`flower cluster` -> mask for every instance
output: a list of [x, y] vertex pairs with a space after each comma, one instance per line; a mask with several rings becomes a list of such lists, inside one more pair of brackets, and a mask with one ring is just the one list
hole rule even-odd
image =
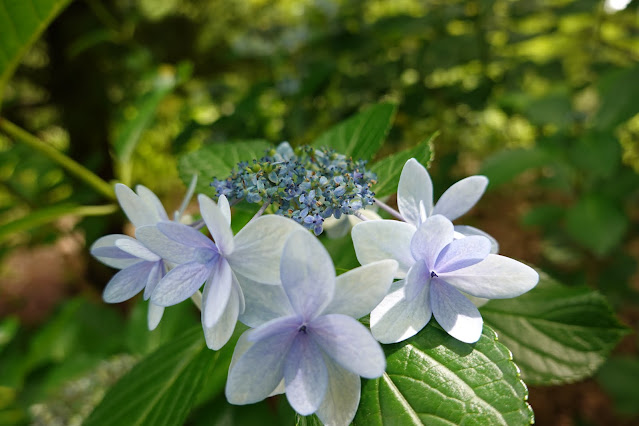
[[330, 149], [301, 146], [294, 149], [285, 142], [267, 152], [265, 156], [258, 160], [238, 163], [229, 176], [222, 180], [215, 178], [211, 184], [215, 189], [218, 197], [225, 195], [232, 204], [243, 199], [251, 203], [270, 203], [277, 207], [276, 214], [291, 218], [318, 235], [322, 232], [324, 220], [332, 216], [338, 219], [344, 214], [351, 215], [367, 205], [372, 205], [374, 194], [370, 187], [376, 183], [376, 176], [366, 168], [366, 162], [361, 160], [355, 161]]
[[[338, 216], [373, 202], [370, 176], [362, 162], [353, 162], [331, 151], [304, 147], [294, 153], [286, 143], [249, 167], [243, 162], [227, 181], [217, 181], [218, 203], [202, 194], [198, 198], [202, 221], [189, 225], [180, 222], [183, 207], [171, 221], [155, 194], [140, 185], [135, 192], [121, 184], [115, 186], [120, 205], [136, 228], [134, 238], [119, 234], [102, 237], [90, 248], [93, 255], [106, 264], [121, 269], [106, 286], [102, 297], [109, 303], [121, 302], [141, 292], [150, 303], [149, 328], [156, 328], [164, 309], [190, 298], [200, 307], [202, 326], [208, 347], [217, 351], [228, 342], [239, 320], [251, 329], [242, 334], [235, 347], [225, 391], [229, 403], [246, 405], [283, 392], [291, 405], [301, 415], [316, 414], [325, 424], [348, 425], [355, 416], [361, 393], [360, 377], [377, 378], [385, 372], [386, 360], [380, 343], [396, 343], [417, 334], [433, 317], [454, 338], [471, 344], [480, 338], [483, 324], [479, 311], [467, 296], [482, 298], [511, 298], [532, 289], [539, 279], [535, 270], [521, 263], [497, 254], [494, 239], [473, 227], [454, 228], [451, 220], [468, 211], [482, 195], [488, 180], [477, 175], [454, 184], [433, 207], [432, 186], [426, 169], [412, 158], [405, 165], [399, 182], [397, 220], [368, 220], [362, 215], [351, 231], [356, 254], [361, 266], [337, 276], [330, 254], [308, 228], [319, 234], [322, 228], [307, 218]], [[280, 210], [290, 209], [289, 217], [258, 214], [234, 236], [231, 227], [231, 210], [227, 196], [235, 200], [241, 198], [277, 202]], [[370, 330], [356, 320], [370, 314]], [[197, 229], [203, 220], [211, 238]], [[194, 186], [193, 182], [183, 206], [187, 205]]]

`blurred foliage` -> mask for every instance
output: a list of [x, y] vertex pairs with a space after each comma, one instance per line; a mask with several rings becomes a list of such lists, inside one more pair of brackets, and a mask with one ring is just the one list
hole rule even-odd
[[[438, 193], [463, 175], [480, 171], [491, 178], [488, 213], [469, 219], [478, 221], [512, 211], [527, 229], [526, 256], [568, 284], [596, 286], [619, 310], [636, 309], [639, 293], [639, 176], [639, 2], [633, 1], [622, 11], [613, 10], [607, 0], [540, 0], [515, 2], [508, 0], [367, 0], [249, 0], [240, 2], [181, 0], [77, 0], [69, 4], [27, 52], [3, 92], [2, 117], [20, 125], [108, 181], [143, 183], [174, 206], [183, 190], [178, 174], [178, 157], [228, 141], [265, 139], [270, 142], [311, 143], [336, 123], [378, 101], [398, 104], [394, 123], [375, 162], [390, 154], [420, 152], [418, 144], [439, 130], [431, 172]], [[138, 356], [152, 352], [184, 328], [163, 319], [164, 331], [147, 332], [139, 302], [124, 322], [122, 313], [103, 305], [88, 304], [85, 295], [60, 305], [46, 325], [37, 330], [10, 318], [0, 321], [0, 423], [27, 422], [31, 405], [54, 398], [64, 382], [86, 375], [104, 359], [127, 353]], [[7, 227], [38, 212], [61, 205], [85, 205], [105, 202], [101, 196], [48, 159], [0, 132], [0, 227]], [[50, 224], [15, 233], [0, 248], [0, 257], [19, 245], [48, 244], [69, 231], [68, 225], [51, 217]], [[117, 215], [73, 222], [88, 244], [106, 233], [121, 232], [125, 217]], [[602, 369], [600, 381], [611, 395], [623, 398], [626, 382], [614, 379], [625, 364], [618, 362]], [[220, 409], [220, 422], [239, 416], [257, 415], [271, 407], [259, 406], [253, 414], [240, 414], [227, 407]], [[100, 289], [109, 275], [91, 264], [87, 276]], [[197, 323], [197, 316], [188, 307], [183, 308], [181, 320]], [[208, 424], [202, 411], [195, 411], [193, 424]], [[8, 42], [9, 26], [0, 25], [0, 39]], [[507, 235], [514, 231], [501, 222], [493, 226]], [[126, 342], [114, 338], [126, 329]], [[617, 400], [620, 407], [630, 407], [628, 400]], [[394, 165], [393, 158], [377, 164]]]

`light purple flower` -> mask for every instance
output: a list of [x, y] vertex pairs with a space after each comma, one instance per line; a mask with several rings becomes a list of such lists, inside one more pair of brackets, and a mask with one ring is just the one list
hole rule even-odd
[[[114, 268], [121, 269], [109, 282], [103, 292], [103, 299], [108, 303], [117, 303], [130, 299], [144, 289], [144, 300], [148, 300], [160, 280], [168, 270], [168, 266], [162, 258], [131, 237], [120, 234], [113, 234], [98, 239], [91, 247], [91, 254], [103, 263]], [[136, 228], [170, 220], [158, 197], [146, 187], [138, 185], [135, 192], [123, 184], [115, 184], [115, 192], [120, 205], [128, 218]], [[163, 315], [164, 307], [155, 304], [150, 301], [148, 315], [148, 327], [151, 331], [156, 328]], [[175, 215], [175, 219], [179, 220], [181, 213], [192, 195], [196, 180], [194, 179], [189, 188], [181, 209]]]
[[178, 265], [160, 281], [151, 296], [151, 301], [160, 306], [172, 306], [193, 296], [206, 281], [202, 299], [202, 322], [208, 347], [216, 350], [222, 347], [231, 336], [239, 315], [245, 309], [243, 292], [238, 280], [251, 279], [267, 285], [279, 285], [279, 263], [283, 245], [290, 232], [304, 228], [292, 220], [276, 215], [263, 216], [251, 221], [235, 237], [230, 228], [231, 218], [230, 207], [225, 196], [220, 196], [217, 204], [208, 197], [200, 194], [198, 198], [202, 216], [214, 241], [189, 226], [170, 222], [161, 222], [154, 226], [147, 226], [136, 229], [136, 237], [145, 245], [165, 259]]
[[[488, 183], [488, 179], [484, 176], [479, 175], [467, 177], [455, 183], [444, 192], [436, 204], [433, 203], [433, 186], [428, 171], [415, 158], [407, 160], [402, 170], [398, 187], [397, 200], [399, 212], [407, 223], [417, 227], [430, 216], [440, 214], [453, 221], [464, 214], [472, 208], [482, 196]], [[455, 226], [456, 238], [472, 235], [482, 235], [489, 239], [492, 245], [491, 253], [498, 253], [498, 243], [492, 236], [474, 227], [459, 225]]]
[[537, 284], [539, 277], [535, 270], [522, 263], [506, 257], [490, 253], [491, 242], [483, 236], [470, 236], [455, 240], [453, 224], [442, 215], [433, 215], [424, 220], [414, 233], [411, 224], [394, 221], [377, 221], [363, 222], [353, 227], [352, 236], [358, 260], [363, 265], [383, 259], [396, 259], [399, 264], [398, 277], [405, 278], [392, 285], [389, 293], [371, 313], [371, 330], [376, 339], [383, 343], [395, 343], [413, 336], [425, 326], [433, 314], [441, 326], [452, 336], [461, 341], [471, 343], [479, 339], [483, 324], [479, 311], [461, 292], [480, 298], [495, 299], [515, 297], [529, 291]]
[[390, 284], [397, 265], [393, 260], [387, 260], [353, 270], [336, 278], [333, 264], [328, 253], [319, 241], [307, 232], [294, 232], [287, 240], [281, 260], [281, 286], [272, 286], [269, 293], [254, 293], [263, 307], [251, 320], [262, 325], [243, 334], [235, 349], [226, 387], [227, 400], [234, 404], [248, 404], [260, 401], [274, 393], [279, 393], [283, 389], [291, 406], [302, 415], [316, 414], [326, 424], [348, 425], [354, 417], [360, 398], [360, 377], [373, 378], [381, 376], [385, 369], [385, 356], [380, 346], [365, 327], [352, 317], [364, 316], [383, 297]]

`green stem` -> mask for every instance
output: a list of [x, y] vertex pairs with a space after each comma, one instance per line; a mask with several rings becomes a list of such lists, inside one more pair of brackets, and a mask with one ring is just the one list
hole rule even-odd
[[21, 218], [4, 225], [0, 225], [0, 242], [6, 240], [9, 236], [19, 232], [25, 231], [55, 221], [61, 217], [70, 215], [75, 216], [99, 216], [111, 214], [118, 210], [118, 206], [114, 204], [107, 204], [109, 205], [89, 206], [60, 205], [39, 209]]
[[0, 117], [0, 128], [9, 135], [38, 151], [65, 169], [72, 175], [81, 180], [106, 197], [111, 200], [116, 200], [113, 187], [108, 183], [86, 168], [72, 159], [16, 125]]

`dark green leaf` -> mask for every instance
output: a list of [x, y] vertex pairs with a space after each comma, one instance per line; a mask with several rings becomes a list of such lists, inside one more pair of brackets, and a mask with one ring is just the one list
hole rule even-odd
[[40, 0], [6, 1], [2, 0], [0, 4], [0, 27], [1, 31], [0, 42], [0, 103], [4, 88], [24, 54], [37, 39], [55, 17], [69, 4], [71, 0]]
[[540, 167], [549, 163], [554, 158], [544, 150], [537, 148], [531, 149], [514, 149], [501, 151], [487, 158], [482, 165], [479, 173], [489, 178], [489, 187], [493, 189], [500, 185], [512, 180], [521, 173], [531, 168]]
[[639, 359], [627, 357], [614, 357], [609, 359], [600, 369], [597, 374], [597, 380], [607, 393], [611, 395], [618, 411], [627, 414], [639, 414], [639, 394], [637, 391], [637, 383], [639, 383]]
[[387, 357], [387, 370], [381, 378], [373, 380], [364, 380], [361, 401], [353, 424], [371, 426], [392, 424], [403, 425], [501, 424], [516, 425], [530, 424], [533, 419], [532, 410], [526, 402], [527, 389], [519, 377], [518, 369], [512, 361], [510, 351], [498, 341], [494, 332], [486, 325], [479, 341], [472, 345], [460, 342], [450, 336], [432, 321], [416, 336], [398, 344], [383, 346]]
[[88, 426], [97, 425], [168, 425], [182, 425], [211, 371], [215, 367], [220, 354], [224, 351], [232, 350], [231, 345], [227, 345], [222, 351], [215, 352], [208, 349], [205, 344], [201, 326], [196, 326], [185, 333], [179, 338], [157, 350], [139, 363], [112, 388], [108, 392], [84, 424]]
[[338, 124], [321, 135], [311, 145], [315, 147], [329, 147], [340, 153], [351, 157], [356, 160], [363, 159], [370, 160], [382, 145], [391, 126], [396, 107], [393, 103], [381, 103], [371, 107], [356, 115]]
[[596, 194], [590, 194], [585, 196], [566, 211], [566, 229], [572, 238], [599, 256], [606, 255], [620, 243], [628, 227], [628, 219], [620, 209], [606, 199]]
[[514, 299], [492, 300], [480, 309], [485, 322], [495, 329], [500, 339], [513, 353], [515, 361], [521, 369], [522, 377], [528, 384], [543, 385], [566, 383], [573, 382], [591, 376], [604, 361], [623, 335], [628, 334], [628, 329], [619, 323], [605, 298], [599, 293], [583, 287], [576, 288], [563, 286], [543, 275], [539, 284], [531, 291]]
[[[254, 404], [246, 405], [233, 405], [228, 402], [223, 392], [216, 398], [199, 407], [190, 414], [187, 424], [191, 426], [220, 426], [224, 425], [253, 426], [293, 426], [296, 415], [288, 403], [285, 395], [278, 395]], [[226, 375], [226, 371], [224, 371], [224, 380], [221, 384], [225, 383]]]
[[200, 323], [200, 313], [196, 307], [191, 303], [186, 302], [173, 306], [169, 309], [166, 309], [158, 326], [153, 331], [149, 331], [147, 319], [149, 303], [140, 297], [132, 310], [128, 319], [124, 340], [130, 353], [145, 355], [155, 350], [179, 336], [186, 329], [188, 329]]
[[361, 266], [356, 256], [352, 240], [349, 233], [348, 235], [338, 238], [322, 238], [320, 239], [330, 254], [338, 273], [340, 273]]
[[589, 132], [576, 142], [570, 153], [572, 162], [582, 170], [587, 177], [610, 179], [614, 177], [621, 163], [621, 146], [616, 138], [610, 133]]
[[604, 76], [600, 81], [598, 87], [601, 98], [601, 103], [595, 120], [597, 128], [604, 129], [612, 129], [635, 115], [639, 110], [639, 104], [635, 101], [639, 96], [639, 85], [637, 82], [637, 74], [639, 67], [635, 67], [623, 69], [617, 69]]
[[550, 123], [562, 127], [569, 125], [572, 120], [572, 112], [571, 97], [566, 93], [553, 93], [541, 98], [535, 99], [526, 107], [526, 114], [533, 123], [539, 125], [549, 124]]
[[263, 157], [265, 153], [272, 146], [267, 141], [261, 140], [255, 140], [251, 141], [241, 141], [219, 144], [213, 144], [205, 146], [199, 150], [184, 155], [179, 158], [178, 169], [181, 178], [186, 185], [188, 185], [194, 174], [198, 175], [198, 180], [196, 192], [210, 195], [215, 193], [214, 189], [211, 189], [210, 184], [213, 180], [213, 178], [224, 179], [230, 174], [232, 169], [241, 161], [249, 161]]
[[414, 158], [427, 168], [433, 156], [433, 140], [437, 137], [438, 133], [436, 132], [427, 140], [412, 148], [401, 151], [385, 157], [371, 165], [370, 169], [377, 174], [377, 184], [373, 186], [376, 197], [381, 198], [396, 193], [399, 180], [404, 165], [410, 158]]

